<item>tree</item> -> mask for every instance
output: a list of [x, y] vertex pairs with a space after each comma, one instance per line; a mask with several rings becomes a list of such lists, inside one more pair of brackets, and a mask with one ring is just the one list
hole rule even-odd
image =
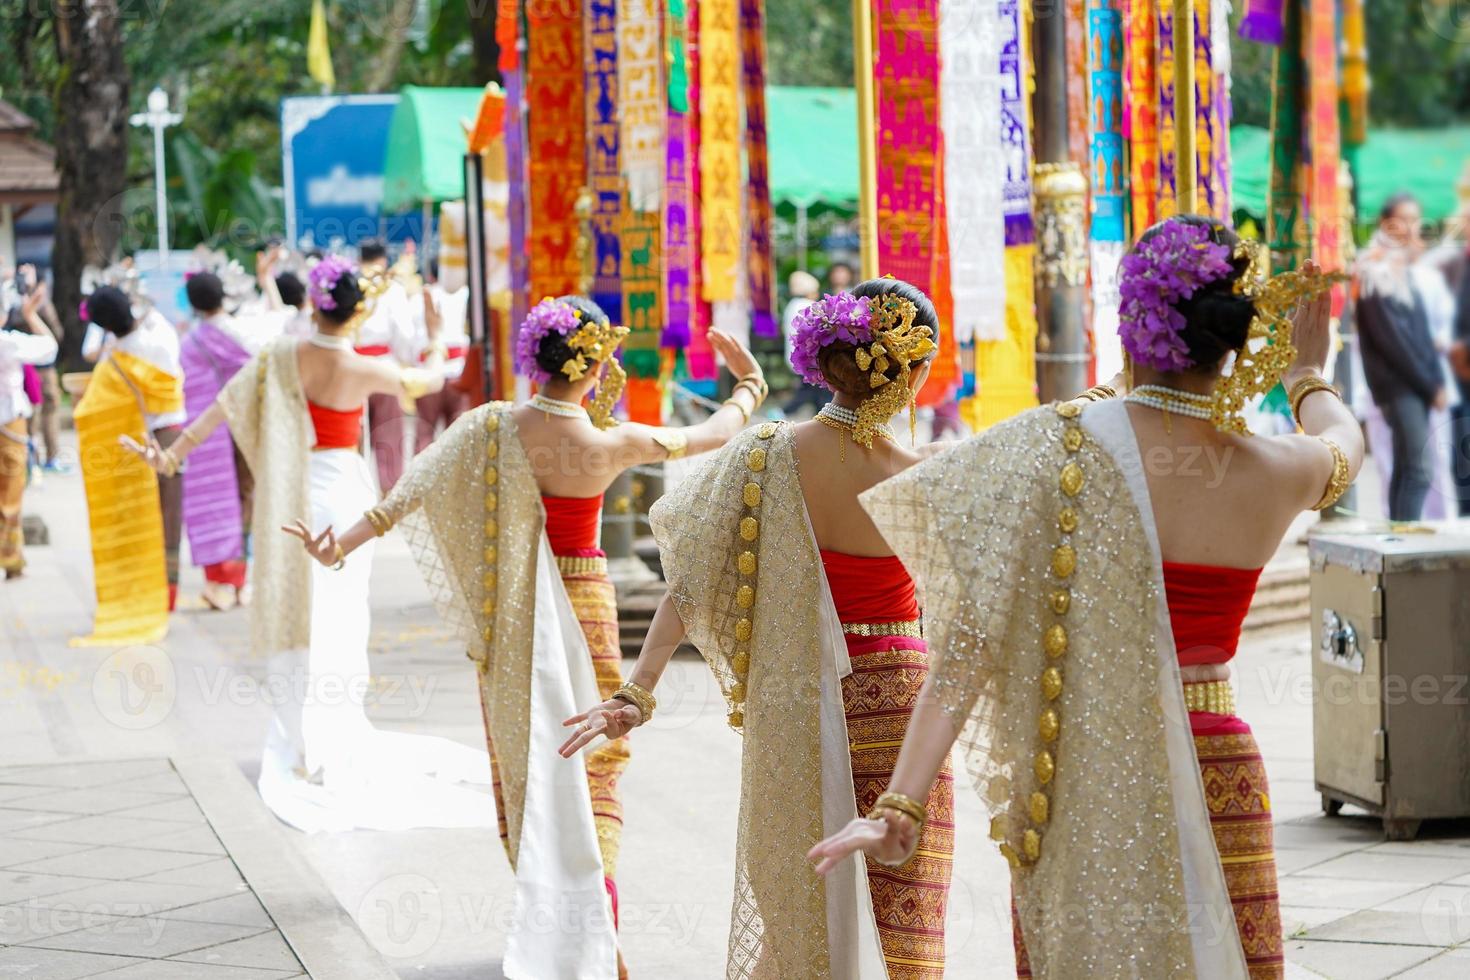
[[111, 259], [122, 228], [121, 200], [127, 185], [128, 121], [131, 79], [124, 57], [123, 28], [118, 4], [113, 0], [52, 0], [51, 21], [59, 78], [55, 96], [53, 141], [57, 152], [59, 191], [53, 259], [56, 305], [64, 322], [67, 354], [77, 350], [84, 327], [77, 312], [81, 296], [81, 272], [88, 265], [106, 265]]

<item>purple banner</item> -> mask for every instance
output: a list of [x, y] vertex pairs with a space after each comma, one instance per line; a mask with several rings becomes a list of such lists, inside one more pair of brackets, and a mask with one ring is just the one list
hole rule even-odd
[[529, 253], [526, 245], [527, 221], [525, 188], [527, 179], [523, 103], [523, 69], [518, 68], [502, 72], [505, 88], [505, 146], [509, 188], [507, 209], [511, 290], [512, 294], [511, 319], [511, 337], [528, 313]]

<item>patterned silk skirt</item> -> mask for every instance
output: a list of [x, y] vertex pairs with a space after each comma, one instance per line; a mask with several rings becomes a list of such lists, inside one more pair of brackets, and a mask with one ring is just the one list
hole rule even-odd
[[[940, 980], [944, 974], [944, 933], [953, 857], [953, 778], [946, 760], [927, 801], [929, 818], [921, 835], [914, 858], [901, 868], [888, 868], [868, 858], [867, 875], [877, 926], [890, 980]], [[894, 636], [864, 637], [849, 635], [847, 639], [853, 672], [842, 680], [843, 695], [858, 813], [867, 814], [891, 779], [907, 725], [928, 669], [927, 649], [921, 639]]]
[[[1238, 717], [1207, 712], [1190, 712], [1190, 720], [1214, 838], [1220, 858], [1251, 980], [1278, 980], [1284, 976], [1284, 956], [1269, 791], [1264, 762], [1250, 727]], [[1013, 921], [1019, 977], [1032, 977], [1020, 927]]]

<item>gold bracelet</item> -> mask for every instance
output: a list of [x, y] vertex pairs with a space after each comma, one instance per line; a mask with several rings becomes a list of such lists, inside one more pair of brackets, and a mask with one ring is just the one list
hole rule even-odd
[[623, 701], [634, 706], [639, 710], [641, 717], [640, 724], [648, 722], [652, 717], [657, 705], [656, 699], [650, 691], [631, 681], [625, 681], [614, 693], [610, 698]]
[[927, 809], [925, 805], [909, 796], [890, 790], [881, 794], [874, 803], [873, 810], [888, 809], [905, 815], [912, 819], [921, 830], [927, 820]]
[[1333, 441], [1318, 436], [1321, 442], [1330, 450], [1333, 456], [1333, 470], [1321, 499], [1311, 510], [1321, 511], [1337, 502], [1344, 494], [1351, 484], [1348, 474], [1349, 466], [1345, 454]]
[[742, 424], [748, 423], [751, 415], [751, 411], [747, 409], [736, 399], [733, 394], [723, 402], [723, 406], [733, 406], [742, 414]]
[[197, 448], [200, 444], [200, 440], [193, 432], [191, 427], [182, 430], [179, 435], [179, 440], [185, 440]]
[[180, 471], [182, 465], [170, 448], [163, 448], [160, 452], [160, 457], [164, 466], [163, 475], [167, 478], [171, 478], [177, 476]]
[[1325, 391], [1330, 392], [1341, 401], [1341, 394], [1338, 389], [1319, 375], [1314, 374], [1306, 377], [1293, 384], [1288, 395], [1292, 415], [1300, 426], [1300, 407], [1305, 398], [1317, 391]]
[[688, 443], [688, 437], [681, 431], [674, 429], [657, 429], [651, 435], [652, 440], [665, 451], [667, 459], [679, 459], [686, 455]]
[[346, 554], [342, 546], [339, 541], [336, 546], [334, 563], [330, 566], [333, 571], [340, 571], [345, 565]]
[[393, 526], [393, 522], [380, 508], [374, 507], [364, 513], [365, 518], [371, 526], [376, 537], [383, 537]]

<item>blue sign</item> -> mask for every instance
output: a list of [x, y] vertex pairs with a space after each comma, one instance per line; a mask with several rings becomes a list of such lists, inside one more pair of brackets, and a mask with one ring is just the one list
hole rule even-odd
[[383, 219], [382, 212], [384, 166], [390, 122], [399, 99], [398, 95], [352, 95], [286, 98], [280, 103], [286, 219], [289, 241], [298, 247], [326, 248], [354, 244], [368, 237], [382, 237], [396, 241], [418, 237], [419, 215]]

